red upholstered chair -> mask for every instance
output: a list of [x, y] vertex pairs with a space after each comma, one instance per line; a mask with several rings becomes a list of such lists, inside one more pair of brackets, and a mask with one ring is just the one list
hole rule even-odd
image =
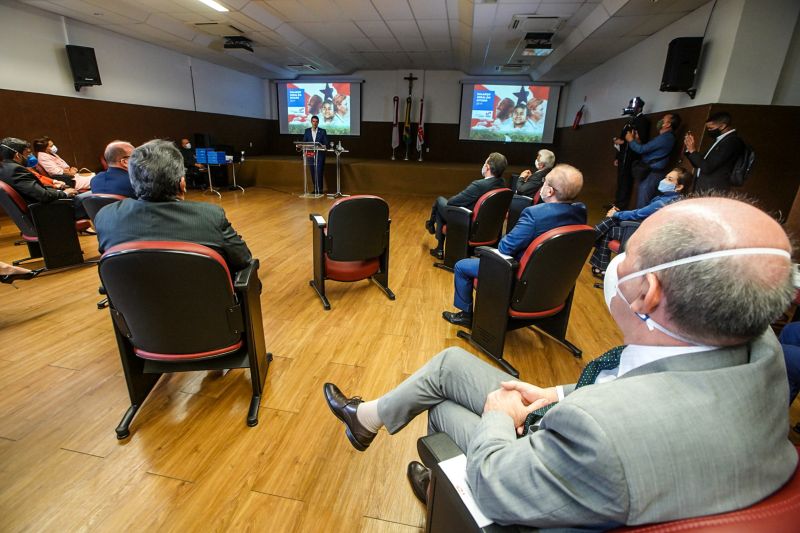
[[223, 257], [212, 249], [198, 244], [183, 242], [139, 241], [114, 246], [104, 253], [99, 264], [99, 274], [108, 296], [111, 317], [131, 402], [130, 406], [116, 430], [118, 440], [130, 436], [129, 427], [138, 410], [163, 373], [248, 368], [252, 389], [246, 424], [253, 426], [257, 425], [260, 402], [271, 354], [266, 353], [260, 302], [261, 283], [258, 277], [258, 259], [232, 276]]
[[77, 231], [82, 231], [90, 227], [90, 220], [75, 221], [72, 200], [57, 200], [48, 204], [38, 203], [28, 205], [19, 193], [7, 183], [0, 181], [0, 205], [19, 228], [24, 242], [28, 247], [29, 257], [13, 261], [14, 266], [32, 259], [43, 258], [46, 270], [83, 263], [83, 257], [78, 238]]
[[104, 193], [97, 193], [93, 194], [89, 194], [85, 196], [81, 196], [83, 205], [92, 222], [95, 219], [97, 212], [105, 206], [127, 198], [126, 196], [116, 194]]
[[475, 247], [482, 246], [496, 246], [499, 241], [505, 219], [514, 193], [508, 188], [500, 188], [491, 190], [481, 196], [472, 210], [461, 207], [447, 206], [447, 223], [442, 230], [446, 235], [444, 255], [444, 261], [440, 263], [434, 263], [435, 266], [452, 272], [456, 262], [471, 255]]
[[524, 327], [535, 326], [557, 340], [579, 358], [583, 352], [565, 339], [575, 284], [595, 240], [595, 228], [585, 225], [571, 225], [554, 229], [544, 233], [531, 242], [518, 264], [514, 259], [499, 253], [496, 249], [483, 247], [478, 249], [480, 262], [471, 334], [460, 330], [458, 336], [465, 339], [491, 357], [508, 372], [518, 378], [518, 371], [503, 358], [506, 331]]
[[[636, 230], [641, 224], [641, 222], [633, 221], [623, 221], [619, 224], [623, 231], [620, 240], [612, 240], [608, 242], [608, 247], [615, 255], [625, 251], [627, 242]], [[593, 287], [601, 289], [603, 288], [603, 281], [599, 281], [594, 283]]]
[[[800, 513], [800, 462], [793, 476], [783, 487], [765, 499], [745, 509], [719, 514], [647, 525], [618, 528], [613, 532], [668, 533], [687, 532], [708, 533], [794, 533], [798, 531], [798, 517]], [[429, 490], [425, 531], [431, 533], [458, 531], [462, 532], [507, 533], [521, 531], [517, 526], [503, 526], [493, 523], [483, 528], [479, 527], [463, 503], [460, 495], [439, 466], [441, 462], [464, 453], [446, 433], [436, 433], [419, 439], [417, 445], [419, 455], [422, 461], [431, 471], [431, 481]]]
[[388, 287], [390, 221], [388, 204], [381, 197], [365, 195], [357, 195], [337, 200], [330, 208], [327, 223], [321, 215], [312, 213], [309, 218], [312, 222], [313, 240], [313, 279], [308, 282], [314, 288], [321, 300], [325, 310], [330, 310], [330, 304], [325, 291], [325, 280], [351, 282], [368, 279], [374, 281], [384, 292], [390, 300], [395, 300], [395, 295]]

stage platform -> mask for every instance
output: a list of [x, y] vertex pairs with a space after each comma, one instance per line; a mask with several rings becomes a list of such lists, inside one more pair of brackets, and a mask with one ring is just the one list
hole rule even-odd
[[[419, 161], [363, 159], [343, 157], [341, 161], [341, 192], [348, 194], [417, 194], [429, 196], [442, 195], [450, 196], [461, 190], [472, 181], [480, 177], [480, 166], [475, 164], [450, 163]], [[237, 170], [237, 181], [244, 186], [272, 187], [303, 193], [303, 174], [302, 161], [299, 155], [294, 157], [282, 156], [249, 157]], [[326, 157], [324, 176], [327, 192], [334, 192], [336, 188], [336, 170], [335, 155]], [[523, 167], [510, 167], [509, 172], [521, 172]]]

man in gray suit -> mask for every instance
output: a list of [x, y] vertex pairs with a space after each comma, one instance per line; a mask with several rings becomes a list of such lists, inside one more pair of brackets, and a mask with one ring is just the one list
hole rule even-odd
[[171, 142], [163, 140], [153, 140], [133, 150], [128, 163], [130, 180], [138, 199], [126, 199], [106, 206], [98, 212], [95, 222], [101, 253], [118, 244], [134, 241], [170, 240], [192, 242], [210, 247], [223, 254], [231, 271], [235, 272], [248, 264], [252, 257], [247, 245], [232, 227], [221, 207], [206, 203], [183, 201], [186, 192], [185, 169], [181, 154]]
[[[513, 523], [542, 528], [576, 526], [603, 529], [711, 514], [747, 507], [779, 489], [793, 473], [798, 457], [787, 437], [787, 379], [780, 347], [768, 324], [787, 307], [794, 294], [789, 239], [777, 223], [755, 207], [732, 199], [706, 198], [676, 202], [648, 218], [630, 240], [626, 251], [609, 264], [605, 280], [605, 300], [627, 343], [588, 363], [577, 384], [545, 388], [518, 381], [459, 348], [446, 349], [392, 391], [371, 402], [345, 397], [333, 383], [324, 386], [328, 406], [345, 425], [349, 441], [360, 451], [368, 446], [381, 426], [395, 434], [417, 415], [427, 410], [430, 432], [446, 431], [467, 454], [467, 480], [483, 513], [500, 524]], [[416, 461], [408, 467], [414, 493], [424, 500], [426, 493], [426, 469]]]

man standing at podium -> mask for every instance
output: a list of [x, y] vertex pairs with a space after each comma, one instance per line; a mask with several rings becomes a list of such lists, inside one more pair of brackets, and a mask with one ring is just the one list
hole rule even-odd
[[[323, 190], [323, 173], [325, 162], [325, 150], [316, 152], [316, 165], [315, 162], [315, 155], [314, 151], [307, 151], [305, 156], [306, 158], [306, 164], [312, 168], [312, 176], [314, 184], [314, 194], [322, 194]], [[326, 147], [328, 142], [327, 137], [326, 130], [318, 127], [319, 123], [319, 117], [315, 114], [311, 119], [311, 127], [306, 129], [303, 138], [303, 142], [312, 142], [319, 143]]]

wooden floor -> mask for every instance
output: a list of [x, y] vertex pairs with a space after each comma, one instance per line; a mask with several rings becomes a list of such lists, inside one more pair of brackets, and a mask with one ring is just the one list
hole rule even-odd
[[[441, 320], [441, 310], [452, 309], [452, 274], [432, 267], [428, 249], [433, 241], [422, 228], [432, 198], [412, 196], [388, 196], [392, 220], [390, 286], [398, 297], [394, 303], [369, 282], [328, 284], [332, 310], [326, 313], [308, 282], [311, 276], [311, 211], [327, 215], [330, 200], [307, 200], [276, 190], [249, 188], [245, 194], [225, 192], [221, 205], [261, 262], [262, 302], [267, 348], [276, 356], [269, 372], [258, 427], [249, 428], [244, 424], [249, 400], [248, 372], [175, 374], [164, 377], [133, 422], [131, 438], [118, 442], [113, 431], [129, 402], [107, 310], [96, 310], [98, 279], [95, 266], [56, 272], [0, 290], [0, 531], [182, 531], [201, 530], [413, 532], [423, 527], [424, 509], [414, 498], [405, 478], [406, 464], [416, 458], [415, 440], [425, 432], [426, 421], [423, 415], [394, 437], [382, 432], [365, 454], [354, 451], [325, 404], [320, 390], [324, 381], [336, 382], [345, 392], [371, 399], [391, 388], [446, 346], [470, 347], [455, 335], [459, 329]], [[526, 380], [544, 385], [574, 381], [585, 362], [622, 340], [586, 267], [579, 280], [568, 337], [585, 351], [585, 360], [577, 360], [557, 343], [529, 329], [510, 333], [505, 353]], [[8, 262], [24, 255], [25, 248], [12, 246], [19, 233], [6, 222], [0, 229], [0, 259]], [[87, 258], [97, 257], [94, 237], [80, 237]], [[219, 201], [191, 192], [189, 200]]]

